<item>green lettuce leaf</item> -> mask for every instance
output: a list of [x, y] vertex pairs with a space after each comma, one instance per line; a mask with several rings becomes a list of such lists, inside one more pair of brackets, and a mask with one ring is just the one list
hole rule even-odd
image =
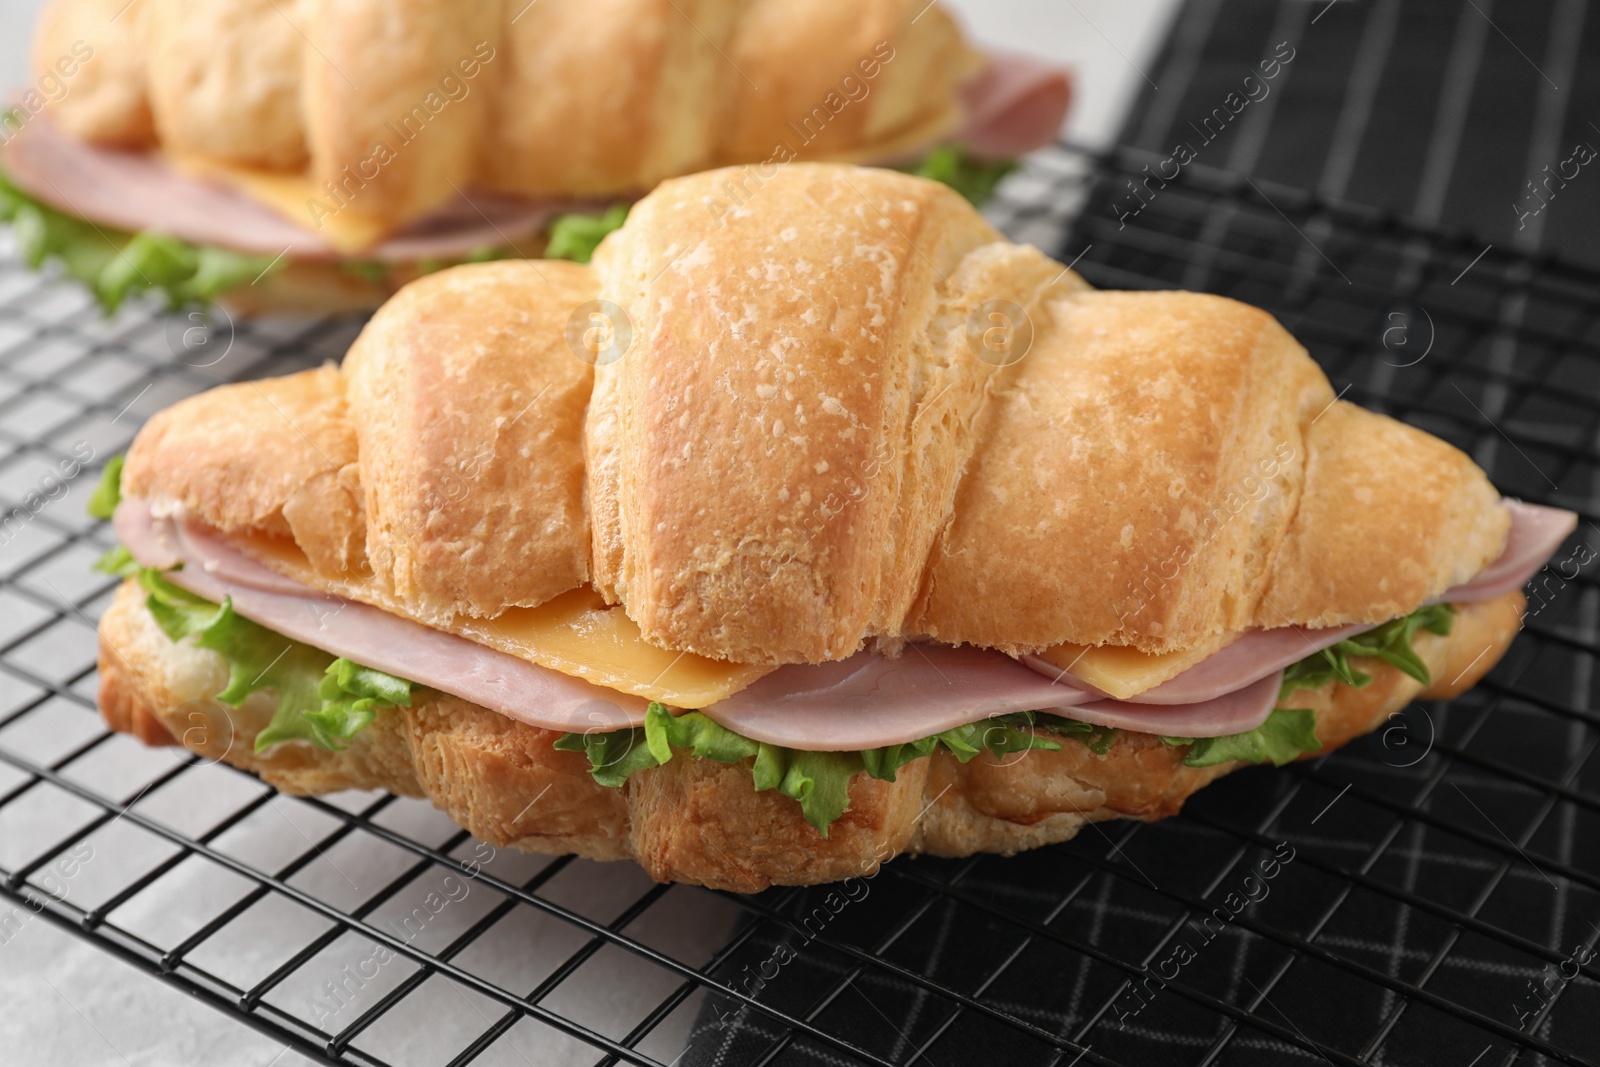
[[[874, 778], [894, 783], [898, 771], [913, 760], [931, 755], [941, 742], [941, 735], [933, 735], [910, 742], [860, 751], [856, 754], [861, 760], [863, 769]], [[977, 753], [958, 740], [962, 748], [968, 754], [957, 756], [964, 762]], [[952, 739], [944, 738], [946, 744]]]
[[973, 158], [965, 149], [955, 145], [945, 145], [935, 150], [914, 166], [906, 168], [906, 172], [946, 184], [959, 193], [975, 206], [980, 207], [992, 198], [1000, 182], [1020, 165], [1014, 160], [984, 161]]
[[0, 220], [11, 222], [23, 260], [36, 269], [48, 261], [60, 262], [66, 274], [87, 286], [109, 315], [131, 294], [149, 291], [163, 294], [170, 308], [211, 303], [225, 293], [281, 267], [282, 259], [248, 255], [212, 246], [197, 245], [153, 231], [132, 234], [68, 215], [28, 195], [0, 171]]
[[799, 803], [804, 817], [825, 839], [833, 822], [849, 809], [849, 784], [855, 774], [865, 769], [859, 752], [821, 752], [794, 750], [762, 743], [752, 769], [753, 780], [757, 791], [773, 789]]
[[371, 724], [380, 709], [410, 705], [413, 683], [291, 640], [235, 614], [230, 597], [217, 605], [168, 581], [157, 568], [142, 568], [137, 571], [149, 611], [165, 634], [174, 642], [193, 636], [197, 645], [220, 653], [229, 664], [229, 682], [214, 698], [236, 707], [258, 690], [273, 690], [278, 697], [278, 709], [267, 728], [256, 737], [255, 751], [259, 753], [287, 741], [305, 741], [323, 749], [342, 750], [350, 739]]
[[564, 259], [587, 264], [601, 241], [610, 233], [622, 227], [628, 215], [629, 205], [620, 203], [612, 206], [600, 215], [574, 213], [558, 216], [549, 227], [549, 240], [545, 255], [548, 259]]
[[[1333, 683], [1362, 687], [1370, 683], [1373, 677], [1350, 664], [1350, 658], [1373, 658], [1391, 664], [1425, 685], [1430, 681], [1428, 668], [1411, 646], [1415, 636], [1422, 629], [1443, 636], [1450, 634], [1455, 610], [1448, 603], [1427, 606], [1301, 659], [1286, 670], [1277, 701], [1281, 703], [1297, 690], [1316, 690]], [[1256, 730], [1215, 738], [1161, 737], [1164, 744], [1190, 747], [1184, 761], [1187, 766], [1204, 767], [1235, 761], [1256, 763], [1271, 762], [1280, 766], [1321, 747], [1315, 735], [1315, 714], [1312, 709], [1279, 707]]]
[[675, 717], [661, 704], [655, 703], [648, 709], [645, 726], [647, 744], [654, 756], [663, 763], [671, 759], [672, 749], [688, 749], [694, 756], [711, 759], [724, 763], [733, 763], [757, 754], [757, 743], [729, 730], [703, 714], [696, 713]]
[[[317, 690], [320, 707], [303, 711], [299, 719], [289, 722], [288, 729], [301, 731], [300, 736], [315, 743], [327, 737], [345, 741], [370, 725], [379, 709], [410, 705], [412, 683], [386, 673], [362, 666], [342, 657], [334, 660], [325, 669]], [[263, 743], [258, 736], [258, 750]], [[308, 725], [302, 728], [300, 719]], [[267, 744], [276, 743], [270, 737]]]
[[1421, 629], [1446, 637], [1451, 631], [1455, 611], [1449, 604], [1434, 604], [1347, 639], [1299, 661], [1286, 670], [1279, 697], [1280, 702], [1299, 689], [1316, 690], [1333, 682], [1362, 687], [1372, 682], [1371, 676], [1350, 665], [1350, 657], [1370, 657], [1391, 664], [1425, 685], [1430, 682], [1429, 670], [1411, 646], [1414, 638]]
[[1315, 735], [1316, 718], [1313, 709], [1274, 709], [1262, 725], [1248, 732], [1212, 738], [1161, 737], [1161, 742], [1173, 746], [1190, 746], [1184, 761], [1185, 765], [1198, 768], [1238, 761], [1253, 763], [1271, 762], [1279, 767], [1293, 761], [1305, 752], [1321, 750], [1321, 744]]
[[98, 572], [125, 578], [137, 576], [142, 569], [127, 548], [119, 544], [103, 553], [91, 567]]
[[645, 741], [645, 732], [642, 727], [599, 733], [565, 734], [554, 743], [557, 750], [585, 752], [590, 762], [592, 775], [599, 784], [612, 788], [620, 788], [634, 772], [656, 766], [658, 762]]
[[376, 260], [347, 259], [339, 262], [339, 268], [342, 272], [360, 280], [375, 283], [381, 283], [387, 278], [393, 268], [392, 264]]
[[644, 726], [605, 732], [569, 733], [558, 739], [553, 746], [560, 750], [586, 752], [590, 761], [592, 775], [600, 784], [615, 788], [622, 786], [632, 773], [671, 761], [673, 748], [687, 748], [695, 755], [731, 764], [758, 754], [758, 744], [721, 726], [701, 713], [693, 712], [675, 717], [660, 703], [652, 703], [647, 710]]
[[116, 454], [108, 461], [102, 471], [100, 480], [87, 503], [87, 512], [91, 517], [104, 520], [111, 518], [121, 498], [120, 484], [125, 460], [124, 454]]
[[1118, 732], [1115, 728], [1100, 726], [1049, 714], [1039, 713], [1037, 722], [1041, 728], [1060, 735], [1071, 737], [1083, 744], [1097, 755], [1104, 756], [1108, 754], [1112, 742]]
[[963, 763], [986, 751], [997, 757], [1033, 749], [1056, 751], [1061, 745], [1034, 733], [1035, 713], [1023, 712], [992, 717], [908, 742], [846, 754], [859, 756], [864, 769], [874, 778], [894, 782], [899, 769], [913, 760], [930, 755], [941, 747]]
[[[799, 802], [805, 818], [826, 838], [831, 823], [848, 810], [850, 779], [863, 771], [875, 778], [893, 782], [901, 767], [942, 747], [964, 763], [985, 751], [997, 756], [1030, 749], [1059, 750], [1059, 743], [1033, 733], [1034, 713], [1026, 712], [986, 719], [906, 743], [863, 751], [821, 752], [794, 750], [751, 740], [724, 727], [697, 711], [674, 716], [660, 703], [652, 703], [642, 727], [599, 733], [565, 734], [554, 743], [557, 750], [586, 752], [595, 781], [610, 787], [621, 787], [632, 773], [669, 762], [675, 749], [687, 749], [695, 756], [729, 764], [752, 758], [752, 781], [757, 791], [774, 790]], [[1052, 720], [1074, 726], [1085, 726], [1047, 715]]]

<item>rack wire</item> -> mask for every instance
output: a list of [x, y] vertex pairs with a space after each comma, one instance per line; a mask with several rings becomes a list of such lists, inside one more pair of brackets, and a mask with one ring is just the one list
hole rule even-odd
[[1100, 155], [1062, 144], [1032, 157], [989, 211], [1005, 232], [1046, 246], [1101, 288], [1201, 288], [1267, 307], [1310, 348], [1343, 396], [1422, 427], [1468, 450], [1506, 493], [1579, 510], [1583, 523], [1545, 574], [1523, 634], [1486, 681], [1454, 703], [1415, 705], [1373, 738], [1288, 770], [1244, 770], [1208, 788], [1170, 821], [1093, 825], [1070, 843], [1014, 857], [901, 860], [850, 886], [773, 890], [752, 898], [649, 883], [635, 867], [494, 852], [419, 802], [372, 794], [289, 799], [232, 769], [107, 733], [95, 713], [94, 624], [115, 583], [88, 570], [111, 534], [81, 513], [94, 473], [154, 410], [216, 383], [287, 372], [340, 356], [361, 323], [353, 318], [209, 324], [133, 306], [102, 320], [77, 290], [27, 271], [7, 245], [0, 262], [0, 495], [23, 511], [0, 517], [0, 963], [21, 922], [46, 920], [315, 1061], [332, 1064], [951, 1064], [1279, 1063], [1288, 1057], [1339, 1064], [1586, 1064], [1600, 1059], [1600, 786], [1594, 764], [1600, 593], [1594, 561], [1600, 504], [1600, 271], [1559, 258], [1505, 249], [1427, 218], [1371, 208], [1196, 162], [1125, 223], [1126, 182], [1159, 157], [1131, 147]]

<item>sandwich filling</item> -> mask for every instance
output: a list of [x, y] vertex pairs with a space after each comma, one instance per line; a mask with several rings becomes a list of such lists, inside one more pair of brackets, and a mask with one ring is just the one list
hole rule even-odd
[[[845, 660], [756, 671], [744, 686], [696, 710], [673, 711], [667, 704], [595, 684], [459, 635], [440, 632], [358, 601], [318, 592], [264, 566], [177, 517], [157, 518], [143, 500], [117, 501], [117, 464], [93, 502], [97, 514], [114, 517], [125, 546], [104, 560], [104, 569], [139, 578], [153, 616], [173, 641], [190, 637], [228, 658], [232, 679], [217, 699], [236, 705], [259, 688], [278, 694], [278, 714], [257, 740], [258, 751], [289, 740], [340, 748], [385, 709], [409, 704], [415, 684], [450, 693], [537, 727], [562, 732], [555, 746], [586, 753], [598, 782], [619, 787], [631, 773], [671, 760], [674, 748], [729, 764], [751, 758], [755, 786], [791, 795], [821, 832], [848, 807], [848, 780], [859, 772], [890, 780], [904, 763], [942, 749], [964, 762], [985, 751], [998, 758], [1030, 749], [1058, 749], [1064, 739], [1103, 753], [1118, 730], [1157, 735], [1196, 768], [1237, 761], [1285, 763], [1317, 747], [1314, 712], [1293, 706], [1293, 692], [1371, 681], [1351, 660], [1378, 659], [1427, 684], [1429, 671], [1410, 645], [1418, 632], [1450, 633], [1453, 602], [1489, 599], [1521, 586], [1573, 530], [1572, 513], [1508, 501], [1513, 523], [1503, 554], [1472, 581], [1403, 617], [1379, 626], [1245, 633], [1171, 677], [1120, 700], [1077, 673], [1037, 656], [1024, 663], [992, 650], [913, 643], [896, 659], [865, 651]], [[1117, 681], [1102, 665], [1095, 679]]]

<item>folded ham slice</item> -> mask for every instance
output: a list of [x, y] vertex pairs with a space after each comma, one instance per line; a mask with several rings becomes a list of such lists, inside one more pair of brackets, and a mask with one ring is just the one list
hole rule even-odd
[[1100, 698], [1067, 680], [1051, 682], [1002, 653], [974, 648], [914, 643], [893, 660], [867, 651], [831, 664], [783, 666], [738, 693], [703, 710], [710, 718], [746, 737], [793, 749], [830, 751], [864, 749], [902, 743], [991, 717], [1030, 709], [1102, 726], [1171, 736], [1212, 737], [1248, 731], [1260, 725], [1272, 711], [1281, 674], [1209, 700], [1166, 708]]
[[[1339, 641], [1372, 628], [1368, 623], [1317, 630], [1295, 627], [1247, 632], [1227, 646], [1167, 681], [1122, 701], [1134, 705], [1182, 705], [1212, 700], [1251, 685], [1267, 676], [1281, 673], [1288, 666]], [[1063, 669], [1035, 656], [1026, 656], [1022, 661], [1041, 674], [1053, 677], [1062, 674]], [[1085, 684], [1067, 672], [1069, 681], [1081, 687]]]
[[914, 643], [895, 659], [865, 651], [841, 661], [783, 666], [729, 697], [702, 710], [716, 722], [755, 740], [797, 749], [847, 751], [908, 742], [992, 716], [1028, 710], [1062, 711], [1094, 698], [1084, 689], [1043, 678], [1002, 653], [976, 648]]
[[1039, 60], [1015, 53], [992, 52], [984, 69], [961, 89], [968, 119], [956, 139], [982, 158], [1013, 158], [1054, 141], [1059, 134], [1072, 100], [1069, 73]]
[[[1248, 632], [1196, 665], [1154, 688], [1127, 698], [1131, 704], [1182, 705], [1211, 700], [1254, 683], [1344, 639], [1372, 628], [1368, 623], [1316, 630], [1294, 627]], [[1522, 586], [1539, 570], [1575, 528], [1579, 516], [1572, 512], [1508, 499], [1504, 503], [1513, 519], [1502, 554], [1472, 581], [1449, 589], [1434, 602], [1471, 602], [1496, 598]], [[1028, 656], [1023, 661], [1041, 674], [1057, 678], [1062, 669], [1038, 657]], [[1071, 683], [1083, 689], [1087, 686], [1068, 672]]]
[[1190, 738], [1220, 737], [1253, 730], [1267, 720], [1275, 705], [1282, 679], [1282, 670], [1272, 672], [1243, 687], [1192, 703], [1164, 705], [1105, 699], [1078, 705], [1071, 710], [1071, 717], [1089, 723], [1143, 733]]
[[169, 530], [166, 540], [177, 549], [172, 558], [173, 562], [194, 561], [199, 563], [208, 575], [229, 588], [241, 587], [286, 596], [304, 597], [315, 594], [304, 585], [269, 568], [235, 550], [219, 534], [193, 521], [181, 520], [176, 522], [156, 523], [157, 530], [165, 534]]
[[1576, 528], [1579, 516], [1574, 512], [1508, 499], [1504, 502], [1512, 518], [1506, 546], [1501, 555], [1470, 582], [1447, 591], [1439, 600], [1446, 602], [1469, 602], [1493, 599], [1525, 585], [1547, 562], [1556, 550]]

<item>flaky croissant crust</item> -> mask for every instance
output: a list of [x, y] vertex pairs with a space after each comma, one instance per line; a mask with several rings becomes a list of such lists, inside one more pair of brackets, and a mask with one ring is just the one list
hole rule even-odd
[[309, 171], [313, 185], [379, 219], [410, 220], [469, 187], [520, 195], [592, 196], [643, 191], [669, 176], [723, 164], [786, 158], [889, 160], [935, 143], [962, 120], [957, 88], [981, 65], [944, 11], [904, 0], [483, 0], [141, 0], [51, 0], [40, 19], [32, 48], [37, 72], [52, 79], [59, 59], [92, 51], [51, 111], [70, 133], [100, 144], [146, 148], [272, 171]]
[[[1032, 248], [1008, 243], [948, 188], [895, 173], [839, 165], [799, 164], [779, 168], [736, 210], [718, 200], [724, 172], [665, 182], [602, 247], [591, 265], [513, 261], [455, 268], [408, 285], [366, 327], [341, 367], [219, 388], [186, 400], [151, 419], [128, 454], [125, 491], [232, 533], [292, 539], [306, 558], [294, 577], [436, 626], [538, 604], [586, 582], [625, 610], [654, 645], [753, 664], [847, 657], [871, 639], [930, 638], [1024, 652], [1064, 643], [1133, 645], [1150, 652], [1200, 648], [1246, 628], [1386, 621], [1471, 578], [1500, 552], [1510, 520], [1485, 475], [1462, 452], [1422, 432], [1335, 399], [1325, 376], [1269, 314], [1223, 298], [1185, 293], [1098, 292]], [[981, 340], [996, 301], [1025, 313], [1032, 343], [1021, 358], [991, 359]], [[611, 349], [585, 347], [600, 321]]]

